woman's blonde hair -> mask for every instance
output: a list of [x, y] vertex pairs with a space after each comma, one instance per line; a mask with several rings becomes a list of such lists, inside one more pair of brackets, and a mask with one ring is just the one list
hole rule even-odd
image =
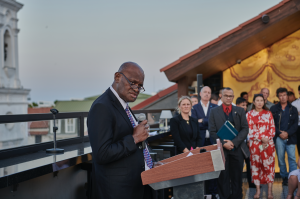
[[178, 100], [178, 104], [177, 111], [180, 115], [181, 112], [179, 108], [179, 107], [181, 103], [184, 99], [188, 99], [190, 102], [190, 103], [192, 107], [192, 102], [190, 97], [188, 96], [183, 96]]

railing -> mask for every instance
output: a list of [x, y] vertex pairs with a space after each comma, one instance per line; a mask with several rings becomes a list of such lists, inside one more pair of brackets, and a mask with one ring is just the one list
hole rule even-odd
[[[27, 128], [28, 125], [27, 122], [47, 121], [49, 124], [53, 119], [53, 114], [49, 113], [43, 114], [33, 114], [11, 115], [0, 115], [0, 122], [2, 134], [5, 132], [2, 131], [7, 130], [6, 134], [18, 134], [25, 133], [29, 134], [30, 129]], [[73, 135], [76, 137], [57, 140], [57, 146], [60, 147], [68, 145], [81, 143], [89, 141], [89, 137], [85, 135], [84, 128], [85, 124], [84, 123], [85, 119], [88, 115], [88, 112], [73, 112], [69, 113], [60, 113], [56, 115], [57, 120], [64, 119], [77, 118], [77, 124], [76, 126], [77, 130], [77, 134]], [[0, 144], [0, 159], [2, 159], [10, 157], [15, 156], [47, 149], [49, 148], [53, 148], [53, 140], [49, 140], [48, 142], [40, 143], [36, 143], [28, 145], [26, 144], [16, 147], [4, 149], [3, 150]], [[26, 124], [24, 128], [18, 128], [16, 132], [12, 132], [6, 129], [4, 125], [14, 124]], [[49, 134], [51, 138], [51, 128], [49, 128]], [[0, 136], [0, 142], [3, 141], [3, 135], [2, 135], [2, 139]]]
[[[34, 114], [12, 115], [0, 115], [0, 159], [3, 159], [28, 153], [37, 152], [35, 151], [45, 150], [49, 148], [53, 148], [53, 137], [51, 133], [51, 123], [53, 120], [53, 114], [49, 113], [42, 114]], [[63, 134], [56, 134], [61, 136], [61, 139], [57, 139], [57, 147], [63, 147], [63, 146], [81, 143], [90, 141], [87, 134], [86, 120], [89, 112], [70, 112], [68, 113], [60, 113], [56, 115], [56, 120], [65, 120], [73, 118], [77, 119], [76, 120], [76, 124], [74, 124], [76, 131], [72, 136], [72, 138], [64, 137], [62, 135], [72, 135], [67, 133]], [[4, 138], [3, 134], [13, 135], [14, 133], [18, 134], [25, 133], [30, 137], [33, 131], [33, 137], [35, 137], [35, 141], [30, 143], [29, 142], [21, 144], [14, 146], [5, 148], [2, 143]], [[132, 112], [136, 115], [141, 113], [145, 113], [148, 120], [151, 128], [159, 127], [160, 120], [159, 118], [162, 110], [136, 110]], [[32, 130], [37, 130], [31, 128], [34, 123], [38, 123], [38, 121], [43, 121], [48, 130], [44, 131], [45, 134]], [[18, 125], [23, 123], [24, 125], [19, 127], [21, 128], [12, 127], [13, 124]], [[42, 142], [41, 136], [47, 136], [47, 141]], [[68, 130], [68, 127], [63, 128], [61, 125], [61, 129], [65, 129]], [[10, 128], [14, 129], [15, 131], [10, 130]]]

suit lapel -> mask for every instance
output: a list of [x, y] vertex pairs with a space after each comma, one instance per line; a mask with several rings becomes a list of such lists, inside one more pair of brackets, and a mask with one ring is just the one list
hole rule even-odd
[[190, 120], [191, 122], [190, 124], [192, 128], [193, 136], [193, 140], [196, 139], [197, 135], [197, 126], [195, 126], [199, 124], [192, 122], [193, 121], [191, 120]]
[[209, 114], [212, 107], [212, 104], [210, 102], [209, 105], [207, 113], [207, 117], [209, 117]]
[[205, 117], [204, 109], [203, 108], [201, 102], [199, 102], [200, 106], [199, 105], [200, 116], [201, 114]]
[[131, 129], [133, 129], [133, 127], [130, 121], [128, 116], [127, 116], [126, 112], [123, 108], [123, 107], [119, 101], [109, 88], [108, 91], [108, 93], [111, 99], [113, 105], [124, 119]]
[[235, 125], [236, 126], [238, 124], [237, 111], [235, 106], [232, 106], [232, 114]]
[[220, 113], [219, 116], [221, 120], [222, 121], [224, 121], [221, 123], [225, 123], [226, 119], [224, 114], [225, 114], [223, 110], [223, 108], [221, 104], [219, 107], [216, 107], [220, 110], [218, 112]]

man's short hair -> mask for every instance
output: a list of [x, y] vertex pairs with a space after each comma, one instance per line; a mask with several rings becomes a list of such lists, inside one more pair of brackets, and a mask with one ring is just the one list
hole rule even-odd
[[218, 99], [218, 95], [214, 94], [211, 94], [211, 99], [209, 100], [213, 100], [218, 101], [219, 97]]
[[225, 87], [224, 89], [223, 87], [222, 93], [222, 95], [224, 90], [229, 90], [234, 91], [229, 87]]
[[284, 91], [288, 96], [288, 90], [286, 88], [280, 87], [282, 88], [278, 88], [276, 91], [277, 98], [278, 96], [279, 98], [279, 93], [283, 93]]
[[243, 97], [238, 97], [236, 100], [236, 105], [238, 105], [242, 103], [247, 102], [246, 99], [242, 98]]
[[191, 99], [194, 98], [198, 99], [199, 98], [195, 95], [193, 95], [190, 97]]
[[246, 92], [242, 92], [240, 95], [240, 96], [242, 99], [244, 95], [249, 94]]
[[267, 89], [270, 94], [270, 90], [267, 88], [263, 88], [262, 87], [261, 92], [265, 89]]
[[287, 95], [290, 96], [295, 96], [294, 92], [290, 91], [289, 90]]

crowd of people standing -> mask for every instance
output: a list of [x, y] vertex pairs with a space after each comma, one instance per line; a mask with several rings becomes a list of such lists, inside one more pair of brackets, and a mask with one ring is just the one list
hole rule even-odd
[[[296, 99], [294, 93], [290, 92], [285, 88], [278, 88], [276, 92], [279, 102], [275, 104], [267, 100], [270, 94], [269, 88], [263, 88], [260, 93], [254, 95], [252, 104], [248, 102], [248, 92], [243, 92], [233, 103], [234, 95], [234, 91], [230, 88], [222, 88], [218, 95], [211, 93], [211, 90], [207, 85], [200, 90], [200, 102], [197, 97], [188, 98], [186, 95], [179, 99], [178, 107], [181, 112], [171, 119], [171, 131], [173, 135], [175, 144], [179, 152], [188, 152], [195, 148], [215, 144], [218, 137], [217, 133], [226, 121], [229, 121], [239, 133], [233, 140], [221, 140], [223, 145], [225, 160], [225, 170], [222, 171], [218, 179], [212, 180], [206, 182], [206, 193], [211, 195], [215, 198], [227, 199], [230, 198], [242, 198], [242, 174], [245, 161], [247, 168], [247, 175], [249, 187], [256, 188], [256, 193], [253, 198], [260, 198], [260, 184], [268, 184], [268, 198], [273, 198], [272, 190], [275, 174], [275, 151], [277, 154], [279, 167], [283, 186], [289, 186], [289, 192], [288, 199], [293, 198], [293, 193], [300, 183], [300, 170], [297, 170], [296, 155], [295, 157], [296, 144], [300, 155], [300, 136], [296, 136], [300, 133], [300, 98]], [[285, 159], [286, 152], [288, 157], [289, 173], [287, 170]], [[300, 188], [295, 196], [300, 197]], [[298, 89], [300, 94], [300, 85]], [[198, 127], [195, 127], [196, 122]]]

